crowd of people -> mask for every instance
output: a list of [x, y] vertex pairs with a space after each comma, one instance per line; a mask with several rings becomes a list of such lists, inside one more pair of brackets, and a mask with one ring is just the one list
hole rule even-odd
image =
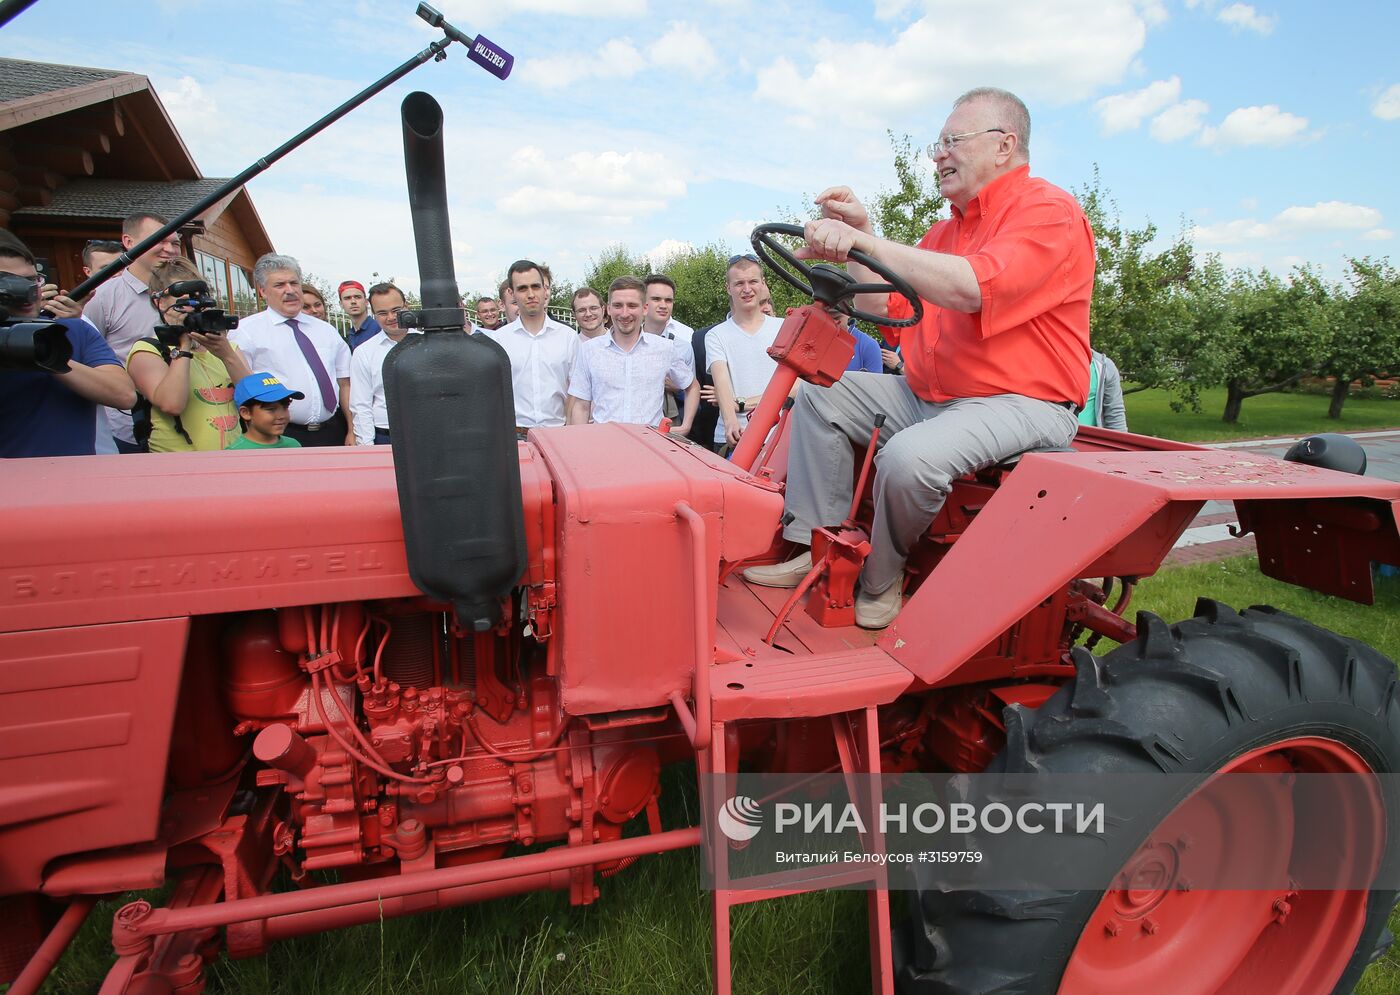
[[[63, 322], [76, 349], [72, 367], [99, 371], [91, 378], [30, 373], [28, 389], [42, 399], [19, 403], [20, 394], [9, 392], [17, 415], [26, 410], [33, 426], [4, 447], [4, 456], [196, 451], [300, 446], [389, 444], [391, 436], [382, 372], [384, 357], [409, 331], [399, 326], [398, 315], [409, 304], [395, 284], [346, 280], [337, 287], [337, 302], [349, 325], [343, 333], [328, 322], [327, 302], [290, 255], [266, 254], [254, 266], [253, 282], [265, 307], [227, 334], [184, 330], [172, 347], [156, 335], [156, 326], [181, 327], [190, 303], [167, 292], [175, 284], [202, 278], [171, 234], [79, 305], [39, 278], [28, 249], [6, 232], [0, 247], [0, 272], [19, 272], [40, 285], [30, 314], [42, 307]], [[729, 259], [725, 279], [730, 311], [723, 322], [696, 330], [674, 318], [676, 286], [666, 275], [624, 276], [601, 291], [585, 286], [572, 295], [573, 328], [548, 316], [552, 275], [548, 265], [522, 259], [511, 265], [495, 296], [463, 302], [476, 317], [463, 331], [490, 337], [506, 351], [512, 366], [516, 430], [593, 422], [625, 422], [656, 427], [669, 417], [675, 431], [719, 453], [736, 445], [776, 366], [767, 353], [781, 327], [758, 257], [742, 253]], [[1125, 429], [1117, 370], [1106, 356], [1093, 354], [1093, 404], [1086, 406], [1084, 422]], [[830, 316], [856, 338], [851, 372], [904, 374], [904, 358], [833, 309]], [[90, 275], [165, 225], [163, 217], [142, 211], [126, 219], [121, 242], [91, 242], [84, 251], [84, 271]], [[84, 402], [102, 407], [91, 442], [69, 422]]]
[[[1093, 234], [1074, 197], [1029, 173], [1030, 117], [1022, 101], [1002, 89], [979, 88], [961, 96], [929, 151], [953, 214], [912, 247], [877, 237], [866, 208], [848, 187], [832, 187], [816, 198], [822, 217], [807, 224], [800, 256], [846, 264], [861, 284], [884, 280], [849, 257], [857, 249], [903, 278], [923, 303], [923, 317], [879, 344], [834, 308], [830, 313], [857, 341], [847, 374], [829, 389], [798, 383], [794, 391], [784, 534], [796, 549], [809, 544], [813, 528], [842, 520], [851, 500], [853, 453], [879, 425], [871, 541], [856, 600], [856, 622], [871, 629], [887, 626], [899, 609], [905, 558], [959, 475], [1027, 449], [1064, 447], [1082, 423], [1126, 429], [1119, 376], [1110, 358], [1089, 349], [1089, 309], [1094, 279]], [[6, 232], [0, 244], [0, 273], [34, 288], [20, 317], [44, 310], [60, 319], [74, 350], [66, 373], [12, 372], [0, 406], [8, 431], [0, 442], [1, 456], [74, 455], [102, 451], [105, 436], [118, 453], [387, 444], [393, 431], [384, 394], [383, 359], [404, 337], [405, 294], [392, 283], [341, 282], [336, 295], [350, 326], [344, 336], [326, 320], [326, 302], [291, 256], [270, 253], [257, 260], [252, 279], [265, 307], [224, 335], [187, 320], [192, 299], [172, 292], [198, 276], [174, 234], [157, 244], [80, 303], [38, 277], [30, 250]], [[575, 328], [549, 317], [550, 267], [525, 258], [511, 264], [496, 296], [465, 302], [463, 333], [492, 339], [510, 360], [516, 431], [588, 423], [663, 424], [718, 452], [738, 444], [777, 364], [767, 353], [781, 329], [758, 258], [744, 253], [729, 259], [724, 278], [730, 313], [712, 328], [694, 330], [674, 318], [676, 283], [662, 274], [620, 276], [606, 288], [581, 288], [571, 298]], [[158, 232], [164, 219], [141, 212], [125, 220], [121, 243], [93, 243], [83, 255], [88, 271]], [[751, 583], [793, 588], [811, 570], [811, 554], [799, 551], [788, 562], [745, 570]], [[866, 313], [912, 320], [914, 303], [898, 294], [865, 294], [854, 301]], [[95, 406], [104, 406], [106, 431], [96, 432]]]

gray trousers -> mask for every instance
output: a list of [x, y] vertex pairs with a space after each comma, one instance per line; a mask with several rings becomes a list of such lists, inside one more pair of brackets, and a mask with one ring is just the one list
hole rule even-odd
[[955, 479], [1029, 449], [1065, 446], [1074, 438], [1078, 423], [1074, 412], [1059, 404], [1012, 394], [929, 403], [915, 395], [903, 376], [850, 371], [829, 389], [802, 384], [793, 408], [785, 506], [794, 518], [784, 530], [785, 539], [807, 545], [814, 527], [838, 525], [849, 513], [855, 472], [854, 446], [868, 443], [877, 413], [886, 415], [874, 464], [874, 516], [870, 552], [860, 582], [867, 593], [878, 594], [900, 580], [909, 551], [938, 513]]

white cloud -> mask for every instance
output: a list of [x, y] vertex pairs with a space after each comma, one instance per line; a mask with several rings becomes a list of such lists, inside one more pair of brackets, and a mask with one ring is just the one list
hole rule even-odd
[[1149, 129], [1151, 136], [1157, 141], [1167, 143], [1181, 140], [1201, 131], [1203, 117], [1209, 110], [1209, 105], [1204, 101], [1193, 99], [1174, 104], [1163, 111], [1154, 118]]
[[[1374, 208], [1338, 201], [1327, 201], [1308, 206], [1291, 206], [1277, 213], [1272, 220], [1238, 219], [1215, 225], [1195, 226], [1191, 232], [1192, 239], [1198, 243], [1209, 245], [1230, 245], [1250, 241], [1282, 238], [1323, 232], [1376, 231], [1383, 219], [1382, 213]], [[1373, 240], [1379, 237], [1367, 233], [1360, 237]]]
[[994, 80], [1028, 100], [1062, 104], [1084, 99], [1123, 78], [1145, 43], [1147, 24], [1132, 0], [1064, 0], [1052, 5], [1033, 0], [1008, 0], [993, 18], [975, 6], [952, 0], [922, 0], [926, 13], [885, 43], [859, 42], [846, 38], [823, 38], [810, 47], [815, 59], [801, 68], [785, 55], [758, 72], [757, 96], [804, 112], [820, 106], [826, 115], [863, 128], [888, 126], [891, 115], [916, 114], [926, 119], [930, 108], [942, 110], [973, 81]]
[[559, 89], [592, 79], [629, 79], [651, 67], [670, 73], [681, 71], [698, 78], [709, 77], [720, 63], [714, 48], [702, 32], [688, 22], [673, 22], [666, 33], [653, 42], [644, 54], [629, 37], [610, 39], [598, 49], [584, 53], [570, 52], [528, 59], [522, 62], [516, 74], [521, 81], [547, 89]]
[[1400, 84], [1394, 84], [1383, 91], [1373, 104], [1371, 108], [1373, 115], [1383, 120], [1391, 120], [1400, 119]]
[[173, 85], [162, 88], [158, 90], [161, 101], [173, 119], [192, 119], [204, 116], [212, 116], [218, 113], [218, 104], [193, 77], [186, 75], [178, 78]]
[[693, 251], [695, 246], [690, 242], [667, 238], [642, 254], [648, 261], [653, 271], [658, 271], [664, 268], [666, 262], [678, 254]]
[[1216, 16], [1219, 21], [1237, 30], [1248, 30], [1266, 36], [1272, 32], [1275, 22], [1275, 17], [1260, 14], [1253, 6], [1243, 3], [1233, 3], [1219, 11]]
[[720, 62], [708, 39], [694, 26], [685, 22], [676, 22], [671, 24], [668, 31], [651, 46], [648, 54], [653, 65], [662, 69], [681, 69], [697, 77], [708, 75]]
[[1334, 230], [1352, 230], [1372, 228], [1381, 222], [1382, 214], [1378, 209], [1337, 201], [1328, 201], [1309, 206], [1292, 206], [1279, 213], [1275, 218], [1275, 223], [1287, 229], [1323, 231]]
[[[398, 201], [376, 200], [361, 196], [309, 195], [305, 188], [293, 190], [281, 189], [262, 183], [252, 195], [277, 249], [298, 258], [307, 270], [329, 282], [352, 277], [368, 284], [371, 268], [378, 267], [379, 279], [392, 279], [411, 290], [418, 286], [412, 230], [405, 204]], [[365, 253], [366, 232], [374, 232], [374, 253]]]
[[1138, 0], [1138, 6], [1142, 16], [1148, 25], [1155, 27], [1165, 23], [1169, 20], [1169, 14], [1165, 4], [1159, 0]]
[[1168, 79], [1156, 81], [1141, 89], [1102, 98], [1095, 103], [1095, 109], [1100, 118], [1102, 133], [1108, 135], [1138, 128], [1144, 119], [1171, 105], [1179, 99], [1181, 88], [1180, 78], [1174, 75]]
[[598, 50], [580, 54], [575, 53], [523, 60], [515, 74], [520, 80], [547, 89], [563, 88], [587, 79], [630, 78], [644, 68], [644, 58], [629, 39], [611, 39]]
[[754, 227], [762, 222], [751, 219], [733, 219], [723, 226], [723, 233], [746, 244]]
[[1386, 228], [1376, 228], [1362, 234], [1361, 239], [1368, 241], [1381, 241], [1388, 240], [1394, 237], [1394, 231]]
[[1230, 112], [1218, 127], [1206, 127], [1201, 136], [1202, 144], [1219, 146], [1284, 145], [1300, 137], [1308, 126], [1308, 119], [1281, 110], [1277, 105], [1243, 107]]
[[915, 0], [875, 0], [875, 15], [877, 19], [888, 20], [898, 17], [906, 12], [913, 4]]
[[498, 201], [499, 212], [511, 218], [586, 219], [603, 224], [629, 224], [641, 217], [661, 211], [670, 201], [685, 196], [687, 186], [683, 170], [662, 154], [636, 151], [622, 152], [611, 150], [600, 153], [577, 152], [561, 160], [534, 146], [517, 149], [509, 158], [504, 168], [518, 184]]

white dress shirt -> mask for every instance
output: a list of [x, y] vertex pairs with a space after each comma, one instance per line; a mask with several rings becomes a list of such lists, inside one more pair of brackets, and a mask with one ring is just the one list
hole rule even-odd
[[657, 426], [662, 418], [665, 383], [669, 373], [673, 382], [684, 390], [695, 380], [691, 364], [684, 363], [672, 341], [650, 333], [642, 333], [629, 352], [620, 347], [611, 334], [582, 342], [570, 378], [569, 393], [592, 404], [592, 418], [595, 423], [613, 422]]
[[[382, 330], [363, 343], [352, 353], [350, 368], [350, 410], [357, 445], [374, 445], [377, 427], [390, 428], [389, 417], [384, 393], [383, 364], [388, 353], [397, 343]], [[419, 334], [414, 330], [408, 334]]]
[[[291, 401], [290, 420], [299, 425], [319, 424], [333, 417], [337, 408], [326, 409], [316, 377], [300, 348], [285, 317], [269, 308], [241, 320], [239, 326], [229, 334], [230, 340], [242, 350], [253, 372], [270, 372], [279, 378], [289, 389], [302, 392], [306, 398]], [[339, 380], [350, 378], [351, 351], [336, 329], [328, 323], [303, 312], [295, 316], [299, 328], [308, 337], [328, 374], [338, 402]]]
[[535, 335], [526, 330], [519, 318], [500, 328], [480, 332], [500, 344], [510, 356], [516, 425], [521, 428], [561, 426], [565, 423], [565, 400], [568, 389], [568, 379], [578, 346], [579, 335], [574, 329], [546, 317], [541, 331]]
[[679, 361], [683, 362], [690, 371], [693, 379], [695, 373], [694, 353], [692, 341], [694, 329], [684, 323], [671, 318], [659, 333], [651, 333], [674, 342]]

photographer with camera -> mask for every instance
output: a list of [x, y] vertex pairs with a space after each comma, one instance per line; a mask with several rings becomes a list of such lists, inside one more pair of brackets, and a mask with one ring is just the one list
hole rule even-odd
[[[61, 318], [53, 324], [61, 326], [71, 351], [71, 359], [27, 357], [0, 350], [0, 458], [84, 455], [95, 453], [96, 405], [128, 407], [135, 401], [134, 387], [117, 357], [88, 322], [80, 318]], [[4, 310], [2, 325], [38, 319], [42, 284], [32, 251], [9, 232], [0, 230], [0, 306]], [[59, 300], [59, 314], [67, 310], [68, 298], [56, 294], [51, 300]]]
[[218, 451], [226, 448], [240, 436], [237, 409], [234, 403], [234, 385], [252, 371], [239, 350], [225, 334], [237, 321], [215, 308], [206, 283], [192, 263], [181, 257], [156, 265], [148, 281], [150, 302], [159, 316], [155, 338], [141, 338], [133, 346], [127, 359], [127, 370], [146, 403], [139, 403], [132, 415], [137, 442], [150, 452]]

